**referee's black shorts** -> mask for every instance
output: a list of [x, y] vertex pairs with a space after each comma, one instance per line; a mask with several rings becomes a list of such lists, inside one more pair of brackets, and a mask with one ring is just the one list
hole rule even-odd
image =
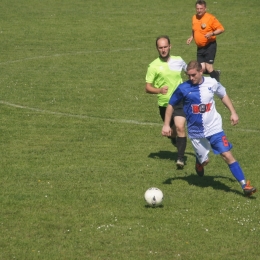
[[204, 62], [209, 64], [213, 64], [215, 59], [217, 49], [217, 45], [216, 41], [214, 41], [203, 47], [198, 47], [197, 50], [197, 61], [200, 63], [204, 63]]

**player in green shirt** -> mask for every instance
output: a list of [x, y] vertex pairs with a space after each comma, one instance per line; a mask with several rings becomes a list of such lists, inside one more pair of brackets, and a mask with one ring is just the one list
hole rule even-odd
[[[156, 47], [159, 54], [159, 57], [149, 64], [146, 76], [146, 92], [150, 94], [157, 94], [158, 99], [158, 103], [160, 115], [164, 122], [165, 113], [168, 102], [172, 94], [178, 86], [179, 84], [183, 82], [181, 75], [182, 71], [186, 71], [187, 64], [184, 61], [180, 56], [171, 56], [170, 53], [171, 47], [170, 40], [168, 36], [161, 36], [156, 39]], [[187, 141], [185, 126], [186, 120], [185, 115], [183, 109], [182, 102], [174, 107], [174, 112], [171, 123], [172, 133], [173, 133], [171, 137], [172, 144], [176, 146], [178, 151], [178, 158], [176, 164], [178, 168], [184, 168], [184, 155], [186, 147]]]

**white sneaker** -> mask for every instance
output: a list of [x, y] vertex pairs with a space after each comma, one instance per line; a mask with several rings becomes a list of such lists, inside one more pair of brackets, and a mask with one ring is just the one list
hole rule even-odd
[[180, 169], [182, 169], [184, 166], [184, 160], [180, 158], [179, 158], [176, 163], [177, 167]]

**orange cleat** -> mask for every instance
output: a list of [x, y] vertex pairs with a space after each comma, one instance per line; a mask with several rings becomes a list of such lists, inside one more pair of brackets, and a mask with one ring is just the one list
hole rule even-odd
[[248, 197], [250, 196], [257, 191], [255, 187], [250, 186], [250, 181], [248, 181], [247, 180], [246, 185], [243, 189], [245, 196], [249, 196]]

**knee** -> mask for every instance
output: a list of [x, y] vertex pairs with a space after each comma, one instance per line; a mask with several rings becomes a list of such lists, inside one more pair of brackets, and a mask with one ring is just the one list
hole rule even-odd
[[176, 126], [176, 131], [179, 132], [185, 132], [185, 125], [178, 125], [180, 126]]
[[178, 135], [178, 136], [182, 137], [187, 135], [186, 134], [185, 125], [183, 126], [176, 126], [176, 131]]
[[231, 164], [235, 162], [236, 161], [231, 152], [229, 151], [227, 152], [225, 152], [221, 154], [221, 155], [223, 159], [227, 164]]

